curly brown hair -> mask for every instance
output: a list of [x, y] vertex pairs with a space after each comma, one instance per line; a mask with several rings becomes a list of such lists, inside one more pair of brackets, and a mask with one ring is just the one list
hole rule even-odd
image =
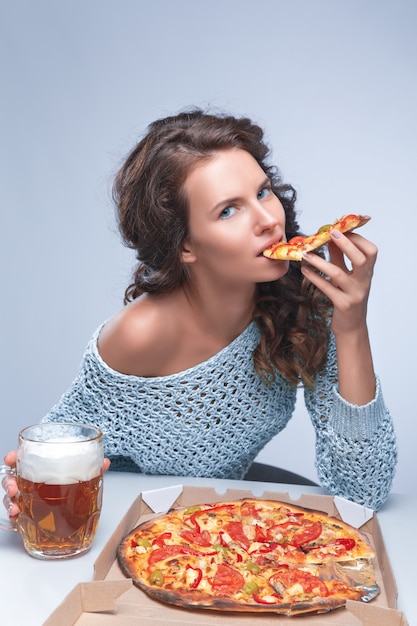
[[[273, 191], [283, 205], [286, 216], [286, 235], [288, 239], [300, 234], [295, 212], [296, 192], [292, 186], [284, 183], [277, 168], [267, 163], [269, 152], [262, 129], [248, 118], [205, 113], [198, 108], [152, 122], [144, 137], [131, 152], [115, 178], [113, 189], [113, 197], [117, 208], [118, 224], [125, 244], [136, 251], [138, 262], [131, 285], [125, 290], [125, 304], [145, 293], [163, 294], [178, 288], [189, 279], [186, 266], [181, 259], [182, 246], [188, 235], [188, 202], [184, 189], [184, 184], [191, 169], [198, 163], [211, 158], [215, 152], [232, 148], [240, 148], [250, 153], [270, 179]], [[261, 331], [261, 338], [253, 356], [256, 370], [266, 381], [274, 377], [275, 368], [294, 385], [300, 382], [312, 386], [317, 371], [323, 366], [327, 354], [329, 302], [320, 291], [302, 276], [299, 263], [290, 262], [288, 273], [277, 281], [258, 284], [254, 317]]]

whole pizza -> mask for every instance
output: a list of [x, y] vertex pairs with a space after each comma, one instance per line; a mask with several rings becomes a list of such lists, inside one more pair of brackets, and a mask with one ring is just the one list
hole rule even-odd
[[234, 611], [271, 612], [288, 615], [325, 612], [344, 606], [347, 599], [367, 601], [375, 597], [379, 592], [372, 563], [375, 556], [373, 548], [361, 532], [340, 520], [322, 512], [303, 508], [277, 501], [247, 498], [240, 500], [198, 505], [173, 510], [145, 522], [134, 529], [123, 539], [118, 549], [118, 561], [124, 574], [133, 579], [134, 584], [154, 598], [178, 606], [192, 608]]

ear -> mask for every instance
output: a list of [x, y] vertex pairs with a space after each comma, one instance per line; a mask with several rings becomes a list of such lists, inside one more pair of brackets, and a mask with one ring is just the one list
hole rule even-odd
[[193, 263], [197, 260], [197, 256], [194, 249], [193, 245], [189, 238], [187, 238], [184, 242], [182, 248], [181, 256], [184, 263], [188, 263], [189, 264]]

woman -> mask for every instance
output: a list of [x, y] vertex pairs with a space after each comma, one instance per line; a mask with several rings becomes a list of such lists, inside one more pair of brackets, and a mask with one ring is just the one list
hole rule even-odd
[[[138, 260], [133, 282], [126, 291], [124, 309], [97, 330], [86, 350], [78, 377], [45, 420], [78, 420], [98, 424], [104, 433], [106, 455], [111, 459], [113, 468], [147, 473], [242, 478], [262, 447], [285, 427], [294, 410], [297, 384], [304, 384], [306, 404], [316, 431], [317, 468], [320, 481], [329, 491], [377, 509], [385, 501], [391, 485], [396, 459], [395, 435], [374, 371], [366, 321], [367, 303], [377, 248], [360, 235], [332, 232], [329, 261], [316, 254], [307, 254], [302, 264], [267, 259], [261, 252], [273, 243], [297, 235], [294, 188], [283, 184], [277, 170], [267, 163], [268, 151], [260, 128], [247, 119], [213, 115], [194, 110], [154, 122], [126, 160], [115, 180], [114, 191], [120, 229], [125, 243], [136, 251]], [[13, 499], [17, 485], [8, 481], [8, 496]], [[8, 500], [11, 516], [19, 509]], [[16, 456], [12, 452], [4, 459], [11, 464]], [[351, 269], [347, 270], [344, 257], [349, 258]]]

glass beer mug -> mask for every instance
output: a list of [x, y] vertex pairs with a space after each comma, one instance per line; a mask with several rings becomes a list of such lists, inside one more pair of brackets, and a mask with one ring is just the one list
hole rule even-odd
[[17, 501], [20, 511], [15, 525], [11, 522], [1, 524], [1, 528], [20, 531], [26, 551], [32, 556], [43, 559], [62, 559], [82, 554], [90, 548], [97, 529], [102, 503], [102, 475], [104, 455], [101, 431], [96, 427], [82, 424], [49, 422], [27, 427], [19, 433], [16, 469], [1, 465], [0, 473], [16, 475], [19, 490]]

